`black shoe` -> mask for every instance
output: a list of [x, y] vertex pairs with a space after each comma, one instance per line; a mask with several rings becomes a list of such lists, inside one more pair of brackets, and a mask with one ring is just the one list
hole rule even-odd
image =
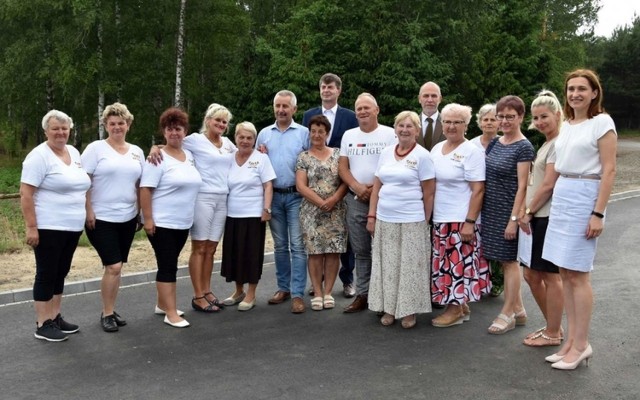
[[54, 342], [59, 342], [68, 339], [68, 336], [59, 329], [57, 324], [55, 324], [51, 319], [45, 321], [41, 327], [37, 327], [36, 331], [33, 335], [38, 339]]
[[67, 334], [71, 334], [75, 333], [79, 331], [79, 326], [68, 322], [63, 319], [60, 313], [59, 313], [53, 321], [58, 327], [60, 331]]
[[114, 311], [113, 314], [114, 315], [117, 326], [119, 327], [127, 325], [127, 323], [118, 313]]
[[114, 314], [116, 313], [106, 316], [101, 315], [101, 323], [102, 327], [105, 332], [116, 332], [119, 330], [116, 318]]

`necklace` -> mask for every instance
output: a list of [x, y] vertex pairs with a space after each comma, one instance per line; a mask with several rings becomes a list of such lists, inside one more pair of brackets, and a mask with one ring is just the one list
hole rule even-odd
[[402, 158], [409, 154], [416, 146], [418, 142], [414, 142], [414, 143], [410, 149], [402, 155], [399, 151], [399, 143], [395, 148], [395, 155], [400, 158]]

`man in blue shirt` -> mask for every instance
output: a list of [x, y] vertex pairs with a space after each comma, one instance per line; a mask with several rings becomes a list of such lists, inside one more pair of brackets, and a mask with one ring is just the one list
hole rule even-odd
[[295, 172], [296, 161], [299, 153], [309, 149], [309, 132], [307, 128], [293, 121], [293, 116], [297, 109], [297, 99], [293, 92], [284, 89], [275, 95], [273, 105], [276, 122], [260, 131], [256, 143], [258, 150], [268, 155], [277, 176], [273, 183], [273, 196], [271, 213], [272, 217], [269, 223], [274, 242], [274, 249], [278, 290], [268, 302], [270, 304], [279, 304], [292, 297], [291, 313], [302, 313], [306, 310], [303, 299], [307, 276], [307, 257], [304, 247], [299, 220], [299, 210], [302, 199], [301, 195], [296, 191]]

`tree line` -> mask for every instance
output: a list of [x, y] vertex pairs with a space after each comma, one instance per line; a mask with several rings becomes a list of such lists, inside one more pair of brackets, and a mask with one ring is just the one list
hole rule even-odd
[[505, 94], [517, 94], [528, 102], [544, 87], [561, 94], [564, 74], [573, 68], [586, 66], [599, 71], [605, 87], [605, 106], [621, 128], [639, 128], [640, 122], [636, 113], [640, 100], [640, 72], [636, 67], [640, 54], [640, 21], [637, 17], [631, 26], [619, 28], [610, 39], [593, 36], [600, 0], [439, 0], [104, 0], [6, 0], [0, 3], [0, 120], [0, 152], [20, 155], [43, 139], [39, 122], [48, 109], [55, 108], [67, 112], [76, 121], [74, 144], [80, 148], [102, 135], [98, 115], [105, 105], [118, 101], [125, 103], [136, 117], [128, 139], [146, 149], [156, 140], [158, 114], [171, 105], [180, 105], [190, 114], [193, 131], [198, 129], [208, 103], [222, 103], [234, 113], [234, 121], [250, 120], [260, 128], [273, 122], [272, 99], [277, 90], [290, 89], [298, 96], [298, 121], [303, 110], [318, 104], [318, 79], [324, 72], [334, 72], [344, 79], [341, 104], [351, 108], [357, 95], [365, 90], [378, 98], [383, 123], [391, 124], [394, 115], [404, 109], [418, 109], [417, 94], [421, 84], [431, 79], [441, 86], [445, 103], [456, 101], [477, 108], [487, 102], [494, 102]]

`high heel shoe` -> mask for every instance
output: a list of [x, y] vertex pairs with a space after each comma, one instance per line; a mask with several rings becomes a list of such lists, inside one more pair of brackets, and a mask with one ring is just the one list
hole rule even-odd
[[570, 363], [564, 361], [564, 359], [552, 364], [552, 368], [563, 370], [573, 370], [577, 368], [584, 359], [588, 368], [589, 360], [593, 352], [590, 343], [587, 347], [574, 362]]
[[552, 355], [545, 357], [545, 361], [549, 362], [550, 363], [556, 363], [562, 360], [565, 356], [566, 355], [559, 355], [556, 353], [552, 354]]

